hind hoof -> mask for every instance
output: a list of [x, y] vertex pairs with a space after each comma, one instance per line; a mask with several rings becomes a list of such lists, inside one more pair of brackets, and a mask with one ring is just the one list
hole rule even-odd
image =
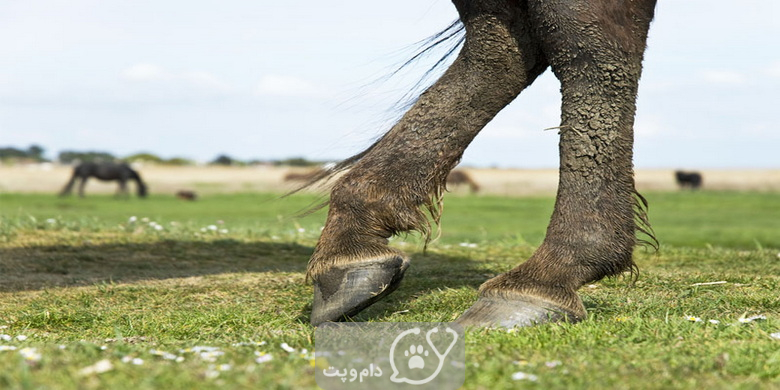
[[348, 264], [343, 266], [336, 266], [317, 276], [314, 282], [314, 297], [311, 316], [311, 323], [315, 326], [328, 321], [341, 321], [356, 314], [390, 293], [398, 287], [409, 264], [409, 259], [397, 255], [364, 262]]
[[470, 326], [485, 327], [489, 328], [494, 327], [508, 328], [525, 327], [555, 322], [578, 322], [582, 319], [570, 311], [560, 308], [547, 301], [531, 297], [524, 297], [513, 299], [498, 297], [481, 297], [455, 321], [465, 327]]

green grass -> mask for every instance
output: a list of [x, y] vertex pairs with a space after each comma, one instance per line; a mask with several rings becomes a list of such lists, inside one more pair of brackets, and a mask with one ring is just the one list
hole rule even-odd
[[[312, 287], [304, 282], [304, 270], [326, 215], [323, 210], [299, 219], [293, 216], [319, 199], [307, 194], [280, 199], [274, 194], [214, 195], [192, 203], [166, 197], [120, 200], [108, 196], [62, 199], [47, 195], [0, 194], [0, 333], [13, 339], [0, 343], [17, 349], [0, 351], [0, 389], [67, 389], [316, 388], [312, 363], [313, 329], [307, 322]], [[651, 388], [780, 388], [780, 340], [769, 336], [780, 331], [780, 217], [777, 193], [645, 193], [650, 203], [650, 217], [662, 248], [656, 253], [639, 248], [635, 257], [642, 273], [633, 287], [627, 278], [607, 279], [580, 290], [590, 316], [583, 323], [549, 325], [513, 331], [478, 330], [468, 333], [466, 389], [525, 388]], [[530, 255], [543, 237], [554, 199], [447, 196], [441, 237], [424, 252], [418, 236], [396, 237], [392, 244], [412, 254], [413, 263], [401, 288], [357, 317], [358, 321], [451, 321], [474, 301], [477, 287], [485, 280], [507, 270]], [[112, 368], [102, 374], [81, 371], [103, 360]], [[511, 379], [516, 371], [536, 375], [537, 381]], [[767, 319], [741, 323], [738, 318], [761, 314]], [[196, 346], [217, 347], [219, 352], [198, 354]], [[25, 358], [22, 348], [34, 348], [39, 357]], [[262, 354], [271, 354], [271, 361], [255, 361]], [[286, 342], [295, 352], [280, 348]], [[695, 285], [718, 280], [721, 284]]]

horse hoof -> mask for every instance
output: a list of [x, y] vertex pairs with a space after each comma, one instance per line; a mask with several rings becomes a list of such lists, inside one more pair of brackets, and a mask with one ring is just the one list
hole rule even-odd
[[336, 266], [321, 274], [314, 281], [314, 297], [311, 316], [311, 323], [315, 326], [328, 321], [339, 321], [356, 314], [390, 293], [398, 287], [409, 264], [410, 259], [395, 255], [365, 262], [348, 264], [343, 266]]
[[481, 297], [455, 321], [463, 326], [492, 327], [510, 328], [531, 326], [555, 322], [578, 322], [582, 319], [571, 312], [555, 305], [547, 301], [531, 297], [524, 297], [513, 299], [498, 297]]

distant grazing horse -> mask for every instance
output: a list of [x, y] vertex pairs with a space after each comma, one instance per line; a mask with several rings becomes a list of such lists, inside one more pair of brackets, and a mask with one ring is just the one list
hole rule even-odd
[[190, 201], [194, 201], [197, 199], [197, 195], [194, 191], [188, 190], [178, 190], [175, 195], [179, 199]]
[[692, 172], [676, 171], [675, 176], [677, 184], [679, 185], [681, 189], [689, 188], [693, 190], [699, 189], [702, 185], [703, 179], [701, 174], [697, 172]]
[[433, 47], [465, 30], [460, 52], [445, 73], [419, 97], [400, 120], [368, 149], [336, 165], [331, 173], [348, 171], [336, 179], [331, 191], [326, 223], [308, 265], [307, 275], [313, 282], [312, 324], [342, 320], [357, 313], [398, 288], [411, 259], [397, 248], [388, 245], [388, 238], [414, 229], [429, 234], [432, 222], [438, 222], [447, 174], [457, 165], [466, 147], [488, 122], [549, 67], [561, 83], [562, 100], [559, 147], [559, 183], [556, 201], [545, 239], [528, 260], [482, 284], [477, 301], [456, 320], [463, 325], [513, 327], [560, 321], [579, 321], [586, 317], [586, 309], [576, 291], [587, 283], [636, 269], [632, 257], [638, 231], [647, 233], [652, 245], [657, 245], [646, 219], [646, 203], [635, 189], [633, 169], [633, 129], [637, 92], [649, 26], [654, 14], [656, 0], [453, 0], [461, 21], [434, 38]]
[[137, 188], [137, 193], [139, 197], [145, 197], [147, 194], [147, 188], [141, 179], [140, 175], [126, 163], [100, 162], [84, 162], [75, 167], [71, 178], [60, 193], [60, 196], [65, 196], [70, 194], [77, 179], [81, 180], [78, 191], [80, 197], [84, 197], [84, 188], [89, 177], [94, 177], [103, 181], [108, 181], [115, 180], [119, 182], [118, 194], [127, 194], [126, 182], [129, 180], [135, 180]]
[[462, 170], [452, 170], [448, 175], [446, 180], [446, 184], [454, 186], [467, 185], [469, 186], [471, 193], [477, 193], [480, 188], [478, 184], [471, 178], [469, 174]]

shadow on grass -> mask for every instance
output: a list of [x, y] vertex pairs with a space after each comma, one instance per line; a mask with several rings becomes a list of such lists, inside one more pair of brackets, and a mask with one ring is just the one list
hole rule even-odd
[[[127, 283], [230, 273], [259, 273], [298, 274], [302, 284], [307, 262], [314, 248], [294, 243], [256, 242], [248, 243], [234, 240], [198, 241], [167, 240], [153, 243], [123, 243], [79, 246], [65, 245], [36, 246], [21, 248], [0, 249], [0, 292], [43, 290], [50, 288], [87, 286], [104, 283]], [[475, 289], [492, 275], [479, 263], [466, 257], [435, 254], [411, 253], [412, 264], [398, 290], [359, 315], [359, 320], [379, 319], [406, 307], [409, 302], [440, 289], [468, 287]], [[302, 308], [298, 320], [307, 323], [312, 306], [308, 304]], [[269, 286], [268, 294], [275, 293]]]
[[152, 243], [117, 243], [94, 245], [55, 245], [0, 249], [0, 292], [35, 290], [57, 287], [82, 286], [105, 282], [128, 283], [145, 280], [156, 280], [238, 272], [275, 272], [286, 273], [305, 272], [307, 262], [313, 248], [293, 243], [240, 242], [235, 240], [194, 241], [164, 240]]

